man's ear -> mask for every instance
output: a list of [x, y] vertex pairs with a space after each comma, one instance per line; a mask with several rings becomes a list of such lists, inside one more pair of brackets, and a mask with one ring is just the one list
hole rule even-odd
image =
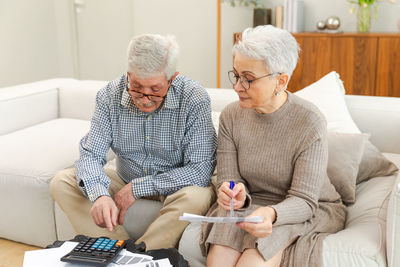
[[175, 72], [173, 76], [172, 76], [170, 80], [171, 82], [172, 83], [176, 77], [179, 73], [180, 72]]

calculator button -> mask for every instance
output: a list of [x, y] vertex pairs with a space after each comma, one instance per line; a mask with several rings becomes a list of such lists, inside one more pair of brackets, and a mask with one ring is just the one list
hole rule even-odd
[[122, 240], [118, 240], [118, 243], [117, 241], [116, 246], [123, 246], [121, 245], [125, 242]]

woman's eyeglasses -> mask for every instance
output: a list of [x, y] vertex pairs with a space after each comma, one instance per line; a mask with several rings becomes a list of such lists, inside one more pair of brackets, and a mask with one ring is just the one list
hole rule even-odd
[[279, 74], [279, 75], [283, 73], [277, 72], [271, 73], [263, 76], [252, 79], [251, 80], [241, 75], [237, 75], [233, 70], [231, 71], [229, 71], [228, 74], [229, 79], [233, 86], [235, 86], [240, 79], [240, 83], [245, 90], [249, 90], [250, 88], [251, 83], [259, 79], [275, 75]]

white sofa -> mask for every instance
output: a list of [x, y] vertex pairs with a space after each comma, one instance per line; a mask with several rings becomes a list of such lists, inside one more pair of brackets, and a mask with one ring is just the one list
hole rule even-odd
[[[0, 220], [0, 237], [42, 247], [55, 241], [72, 238], [75, 234], [65, 215], [54, 202], [49, 193], [49, 182], [57, 171], [72, 166], [78, 157], [78, 142], [89, 129], [89, 120], [93, 112], [95, 93], [107, 83], [103, 81], [82, 81], [71, 79], [52, 79], [0, 89]], [[396, 175], [371, 179], [358, 185], [355, 204], [349, 206], [345, 230], [325, 238], [323, 250], [324, 266], [400, 266], [400, 257], [394, 253], [400, 250], [400, 175]], [[362, 131], [371, 134], [370, 141], [382, 151], [386, 152], [384, 155], [400, 166], [400, 98], [353, 96], [345, 95], [344, 99], [354, 121]], [[124, 224], [132, 238], [139, 237], [149, 223], [157, 214], [161, 204], [153, 201], [139, 200], [128, 213]], [[203, 266], [205, 258], [201, 256], [197, 243], [199, 232], [199, 225], [191, 224], [186, 230], [181, 240], [180, 251], [190, 262], [192, 267]], [[231, 89], [207, 89], [211, 97], [213, 112], [221, 111], [225, 105], [237, 99], [236, 94]], [[213, 117], [218, 117], [216, 112]]]

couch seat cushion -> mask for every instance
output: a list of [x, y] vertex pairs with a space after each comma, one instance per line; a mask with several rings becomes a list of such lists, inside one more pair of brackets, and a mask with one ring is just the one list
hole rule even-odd
[[89, 121], [73, 119], [55, 119], [1, 136], [0, 137], [0, 145], [2, 153], [0, 155], [0, 168], [3, 173], [12, 173], [18, 175], [34, 176], [39, 179], [48, 180], [52, 178], [56, 172], [64, 168], [72, 166], [79, 156], [79, 150], [78, 145], [80, 140], [89, 129]]
[[0, 145], [1, 149], [0, 158], [0, 195], [4, 201], [0, 201], [0, 210], [7, 216], [2, 216], [0, 223], [0, 237], [38, 246], [46, 246], [57, 239], [54, 218], [54, 202], [49, 193], [49, 182], [56, 172], [66, 167], [72, 166], [79, 155], [78, 146], [79, 141], [89, 128], [89, 121], [69, 119], [55, 119], [4, 135], [0, 135]]
[[[325, 267], [330, 266], [386, 266], [386, 218], [388, 202], [394, 183], [397, 177], [397, 173], [391, 176], [377, 177], [357, 185], [356, 194], [356, 201], [353, 205], [349, 205], [346, 221], [346, 228], [338, 233], [330, 235], [324, 240], [323, 247], [323, 262]], [[395, 163], [400, 164], [400, 155], [392, 154], [384, 154]]]

